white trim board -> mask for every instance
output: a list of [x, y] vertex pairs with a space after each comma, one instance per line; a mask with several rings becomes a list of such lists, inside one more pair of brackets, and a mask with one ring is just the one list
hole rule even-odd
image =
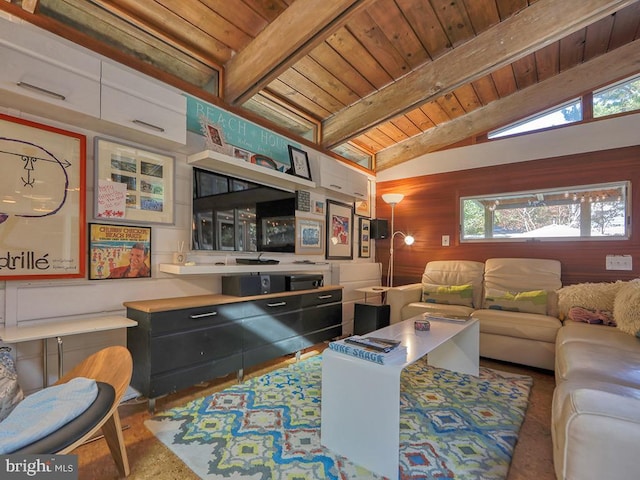
[[632, 146], [640, 144], [640, 113], [615, 118], [559, 128], [538, 133], [534, 133], [426, 154], [397, 166], [382, 171], [377, 174], [376, 183], [434, 174], [549, 158], [553, 157]]

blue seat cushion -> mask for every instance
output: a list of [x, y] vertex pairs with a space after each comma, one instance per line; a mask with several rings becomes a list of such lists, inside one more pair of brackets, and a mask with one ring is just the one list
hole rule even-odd
[[91, 405], [81, 414], [69, 422], [50, 434], [28, 445], [26, 445], [10, 453], [31, 454], [52, 454], [62, 450], [81, 438], [93, 428], [99, 421], [103, 419], [113, 404], [115, 397], [115, 390], [111, 385], [101, 382], [96, 382], [98, 390], [97, 396]]

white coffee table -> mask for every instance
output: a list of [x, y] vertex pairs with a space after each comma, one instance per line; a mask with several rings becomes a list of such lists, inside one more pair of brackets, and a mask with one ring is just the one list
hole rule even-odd
[[417, 317], [382, 328], [368, 335], [400, 340], [408, 349], [406, 362], [398, 365], [380, 365], [326, 349], [323, 353], [322, 377], [321, 440], [322, 445], [377, 474], [383, 475], [392, 480], [398, 479], [400, 434], [400, 374], [404, 368], [426, 355], [429, 364], [454, 371], [477, 376], [479, 372], [479, 323], [475, 318], [463, 323], [441, 321], [431, 321], [431, 330], [427, 332], [415, 332], [413, 321], [422, 317]]

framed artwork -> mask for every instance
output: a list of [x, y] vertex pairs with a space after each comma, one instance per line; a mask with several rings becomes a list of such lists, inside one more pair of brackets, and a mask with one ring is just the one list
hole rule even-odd
[[301, 254], [320, 255], [324, 254], [324, 221], [319, 219], [300, 217], [296, 217], [296, 222], [295, 227], [296, 235], [295, 254]]
[[314, 201], [313, 209], [314, 213], [322, 215], [324, 215], [325, 211], [325, 203], [322, 201], [315, 200], [317, 201]]
[[174, 224], [174, 211], [175, 157], [102, 138], [96, 138], [94, 142], [96, 165], [96, 177], [95, 184], [96, 194], [94, 215], [96, 219], [120, 220], [141, 223]]
[[293, 175], [310, 180], [312, 179], [309, 164], [307, 152], [292, 146], [288, 145], [289, 154], [291, 165], [291, 171]]
[[86, 271], [86, 136], [7, 115], [0, 114], [0, 160], [2, 164], [2, 174], [0, 178], [0, 190], [3, 200], [0, 215], [0, 280], [60, 278], [84, 278]]
[[327, 241], [326, 256], [327, 259], [353, 259], [353, 206], [327, 199], [326, 230], [327, 230], [326, 243]]
[[232, 149], [232, 157], [237, 158], [247, 162], [251, 162], [252, 153], [246, 150], [233, 146]]
[[363, 200], [357, 201], [355, 203], [355, 211], [356, 215], [359, 215], [365, 217], [371, 217], [371, 204], [370, 200], [371, 196], [370, 191], [371, 193], [371, 180], [367, 180], [367, 198]]
[[151, 227], [89, 223], [89, 280], [102, 280], [128, 278], [151, 278]]
[[370, 219], [366, 218], [360, 218], [359, 223], [359, 257], [364, 258], [370, 258], [370, 254], [371, 238], [370, 234], [371, 230], [371, 223]]
[[202, 132], [205, 138], [205, 144], [207, 149], [227, 154], [229, 151], [229, 147], [225, 141], [222, 128], [218, 125], [212, 122], [206, 117], [203, 114], [199, 119]]
[[366, 217], [370, 217], [371, 215], [370, 201], [368, 200], [364, 200], [360, 201], [356, 201], [355, 204], [355, 213], [360, 216]]

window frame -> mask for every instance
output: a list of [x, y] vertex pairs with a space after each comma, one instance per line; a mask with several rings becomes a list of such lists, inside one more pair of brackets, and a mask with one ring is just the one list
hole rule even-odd
[[[499, 128], [492, 130], [487, 133], [487, 137], [490, 141], [502, 139], [520, 135], [533, 133], [552, 128], [559, 128], [580, 123], [584, 121], [584, 112], [585, 110], [582, 97], [576, 97], [559, 104], [555, 105], [547, 109], [541, 111]], [[576, 104], [580, 107], [581, 118], [577, 120], [555, 125], [548, 125], [510, 133], [504, 133], [525, 125], [553, 113], [560, 112], [564, 109]]]
[[[586, 241], [618, 241], [630, 239], [632, 230], [632, 203], [631, 182], [626, 180], [595, 184], [527, 190], [481, 195], [459, 196], [459, 240], [461, 244], [478, 243], [529, 242], [548, 242], [553, 241], [557, 242]], [[544, 195], [555, 194], [574, 195], [591, 190], [606, 190], [609, 189], [623, 189], [624, 195], [624, 231], [623, 235], [582, 236], [562, 236], [500, 237], [486, 236], [487, 226], [485, 222], [485, 232], [483, 238], [466, 238], [465, 233], [465, 201], [473, 200], [480, 201], [493, 201], [508, 197], [526, 197], [540, 194]], [[493, 227], [493, 223], [488, 226]]]
[[595, 108], [595, 97], [596, 97], [604, 92], [610, 91], [621, 87], [626, 84], [636, 82], [640, 82], [640, 73], [621, 80], [617, 81], [595, 90], [593, 90], [591, 95], [592, 113], [593, 118], [597, 120], [604, 119], [619, 115], [631, 114], [640, 112], [640, 106], [639, 108], [624, 110], [603, 115], [596, 115]]

